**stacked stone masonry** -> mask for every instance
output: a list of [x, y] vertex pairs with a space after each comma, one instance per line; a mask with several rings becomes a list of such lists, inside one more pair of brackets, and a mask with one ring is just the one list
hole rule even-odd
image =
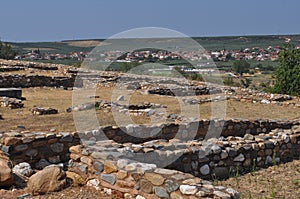
[[[56, 87], [73, 88], [74, 86], [75, 81], [76, 77], [54, 77], [38, 75], [26, 76], [28, 75], [4, 75], [0, 76], [0, 87], [3, 88], [7, 88], [14, 87], [19, 88], [19, 87], [23, 88], [32, 87], [44, 87], [42, 86], [51, 87]], [[75, 86], [79, 86], [78, 87], [82, 86], [82, 84], [78, 79]]]
[[[128, 138], [120, 139], [118, 143], [116, 137], [126, 137], [126, 134], [120, 134], [122, 127], [103, 127], [97, 130], [78, 133], [9, 132], [1, 133], [1, 149], [9, 158], [13, 165], [23, 162], [27, 162], [35, 169], [42, 169], [48, 165], [62, 163], [68, 171], [67, 175], [79, 184], [91, 184], [113, 190], [122, 197], [128, 193], [135, 196], [165, 198], [187, 198], [191, 196], [207, 198], [239, 198], [239, 194], [232, 189], [219, 186], [213, 186], [209, 180], [218, 178], [222, 179], [233, 175], [237, 172], [244, 173], [299, 158], [300, 154], [300, 124], [296, 121], [269, 121], [227, 120], [225, 124], [224, 131], [232, 128], [231, 135], [225, 134], [218, 138], [203, 139], [202, 137], [191, 139], [182, 135], [174, 137], [152, 137], [152, 139], [134, 141]], [[166, 134], [171, 134], [178, 131], [178, 124], [164, 124], [162, 130]], [[215, 127], [221, 125], [220, 121], [197, 121], [202, 124], [211, 124]], [[142, 130], [146, 133], [155, 127], [147, 127]], [[203, 131], [204, 125], [199, 125], [197, 132]], [[167, 165], [162, 165], [168, 159], [173, 160]], [[186, 129], [191, 128], [194, 124], [186, 124]], [[108, 139], [108, 134], [116, 140]], [[134, 129], [139, 127], [130, 126]], [[235, 136], [233, 131], [238, 132]]]

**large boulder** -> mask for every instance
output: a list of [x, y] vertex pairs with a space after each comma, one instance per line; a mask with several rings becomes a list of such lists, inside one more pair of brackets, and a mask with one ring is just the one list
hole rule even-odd
[[56, 165], [51, 165], [46, 167], [42, 170], [36, 173], [30, 177], [27, 186], [27, 190], [33, 194], [34, 195], [40, 194], [44, 194], [50, 192], [59, 191], [66, 187], [66, 175], [62, 168]]
[[12, 171], [10, 165], [9, 159], [1, 150], [0, 152], [0, 187], [8, 187], [12, 185], [13, 183], [13, 178]]

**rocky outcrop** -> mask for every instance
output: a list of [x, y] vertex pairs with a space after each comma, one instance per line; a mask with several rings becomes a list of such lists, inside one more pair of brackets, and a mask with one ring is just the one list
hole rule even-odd
[[63, 171], [61, 167], [55, 165], [51, 165], [38, 172], [30, 177], [27, 186], [27, 190], [34, 195], [41, 194], [49, 193], [50, 192], [59, 191], [63, 189], [66, 185], [66, 175], [64, 171]]
[[0, 152], [0, 187], [8, 187], [12, 185], [13, 183], [13, 177], [10, 162], [8, 157], [1, 151]]

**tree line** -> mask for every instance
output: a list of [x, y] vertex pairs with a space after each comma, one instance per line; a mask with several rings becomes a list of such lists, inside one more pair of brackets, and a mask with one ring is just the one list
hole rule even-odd
[[14, 58], [17, 54], [17, 52], [16, 51], [12, 49], [12, 46], [6, 43], [3, 43], [1, 40], [0, 43], [0, 58], [3, 59], [14, 59]]

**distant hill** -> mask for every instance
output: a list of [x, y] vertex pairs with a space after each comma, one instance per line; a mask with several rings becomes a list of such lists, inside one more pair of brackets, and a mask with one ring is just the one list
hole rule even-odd
[[[269, 46], [279, 46], [288, 41], [292, 42], [295, 46], [300, 46], [300, 35], [267, 35], [261, 36], [239, 36], [205, 37], [194, 37], [194, 39], [207, 50], [212, 50], [233, 49], [238, 50], [242, 48], [246, 48], [259, 47], [266, 48]], [[103, 40], [105, 39], [91, 39], [89, 40], [67, 40], [59, 42], [34, 42], [18, 43], [14, 43], [10, 42], [14, 49], [16, 49], [22, 52], [39, 49], [41, 52], [58, 53], [81, 52], [88, 52], [98, 45], [111, 45]], [[168, 38], [161, 39], [159, 38], [155, 39], [129, 39], [132, 40], [149, 40], [159, 42], [159, 41], [170, 42], [171, 45], [172, 39], [166, 39]]]

